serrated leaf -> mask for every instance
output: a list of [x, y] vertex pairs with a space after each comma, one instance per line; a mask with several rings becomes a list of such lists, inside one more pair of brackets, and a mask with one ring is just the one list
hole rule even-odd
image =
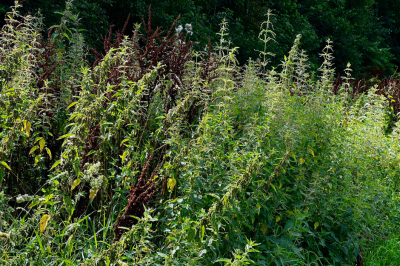
[[61, 163], [61, 160], [57, 160], [59, 161], [56, 161], [53, 165], [50, 170], [51, 170], [57, 166]]
[[46, 214], [45, 216], [44, 214], [40, 221], [40, 232], [43, 233], [47, 226], [49, 219], [50, 221], [50, 216]]
[[167, 186], [169, 190], [173, 190], [175, 186], [177, 181], [176, 180], [175, 178], [169, 178], [167, 184]]
[[36, 146], [32, 147], [32, 148], [29, 153], [29, 156], [31, 154], [39, 148], [39, 146]]
[[1, 160], [0, 164], [7, 168], [7, 169], [11, 171], [11, 169], [6, 162], [2, 161]]
[[49, 154], [50, 160], [52, 159], [52, 155], [50, 149], [46, 147], [45, 149], [46, 149], [48, 156]]
[[80, 179], [76, 179], [76, 181], [75, 179], [71, 188], [71, 191], [75, 189], [81, 182], [81, 180]]
[[39, 142], [40, 151], [42, 152], [43, 149], [46, 143], [46, 141], [42, 138]]
[[93, 200], [96, 195], [98, 191], [99, 190], [92, 187], [90, 191], [89, 198], [91, 201]]

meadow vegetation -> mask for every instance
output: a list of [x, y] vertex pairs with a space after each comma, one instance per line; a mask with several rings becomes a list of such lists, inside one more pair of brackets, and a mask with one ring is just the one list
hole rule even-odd
[[[60, 23], [44, 33], [43, 17], [18, 14], [19, 3], [7, 15], [0, 39], [0, 265], [328, 265], [396, 265], [393, 250], [397, 249], [400, 222], [399, 195], [400, 133], [396, 110], [398, 82], [390, 78], [382, 85], [372, 85], [363, 91], [355, 90], [350, 63], [342, 74], [342, 82], [334, 86], [333, 44], [329, 39], [319, 55], [322, 63], [318, 72], [311, 72], [306, 53], [299, 48], [302, 36], [298, 35], [280, 65], [271, 66], [268, 46], [276, 40], [270, 12], [260, 29], [259, 58], [240, 67], [237, 57], [240, 49], [230, 46], [228, 21], [222, 21], [218, 35], [219, 41], [199, 50], [193, 49], [191, 24], [179, 26], [178, 19], [165, 31], [152, 25], [151, 14], [140, 24], [135, 24], [133, 37], [124, 35], [129, 19], [120, 32], [103, 37], [103, 51], [87, 48], [79, 24], [80, 18], [72, 12], [72, 2], [67, 2]], [[94, 63], [87, 59], [89, 53], [94, 55]]]

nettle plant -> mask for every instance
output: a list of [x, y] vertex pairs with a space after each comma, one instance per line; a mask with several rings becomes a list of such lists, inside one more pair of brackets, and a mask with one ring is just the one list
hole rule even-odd
[[[259, 60], [250, 60], [246, 66], [240, 67], [236, 58], [239, 47], [230, 47], [227, 21], [221, 22], [220, 40], [213, 51], [210, 43], [204, 52], [193, 51], [190, 36], [192, 25], [177, 26], [178, 18], [167, 31], [152, 28], [150, 8], [148, 20], [135, 25], [133, 36], [124, 36], [130, 17], [121, 31], [113, 35], [113, 26], [104, 40], [104, 52], [86, 48], [79, 27], [79, 17], [72, 13], [72, 2], [67, 2], [59, 25], [52, 27], [43, 39], [41, 17], [21, 16], [17, 13], [18, 2], [8, 17], [0, 39], [0, 119], [1, 123], [0, 214], [0, 262], [6, 265], [24, 265], [34, 261], [39, 264], [94, 265], [247, 265], [339, 265], [361, 263], [364, 246], [372, 239], [381, 238], [398, 229], [398, 125], [387, 135], [388, 103], [372, 89], [366, 94], [352, 95], [351, 82], [343, 83], [339, 89], [332, 86], [334, 73], [331, 41], [323, 51], [319, 80], [308, 73], [307, 54], [301, 50], [301, 35], [297, 36], [291, 49], [278, 68], [268, 68], [268, 43], [276, 39], [268, 12], [267, 22], [261, 25], [260, 39], [265, 43]], [[89, 50], [94, 53], [95, 61], [90, 65], [86, 58]], [[351, 79], [349, 67], [346, 71], [346, 82]]]

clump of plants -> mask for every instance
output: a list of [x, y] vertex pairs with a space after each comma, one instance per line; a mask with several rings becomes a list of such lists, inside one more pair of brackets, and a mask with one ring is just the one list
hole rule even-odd
[[[188, 26], [186, 36], [177, 19], [167, 31], [152, 28], [150, 8], [148, 20], [136, 25], [132, 36], [124, 36], [129, 18], [121, 32], [114, 34], [111, 27], [102, 52], [87, 48], [79, 28], [79, 17], [71, 12], [72, 2], [67, 2], [60, 24], [52, 27], [44, 37], [40, 16], [19, 16], [17, 3], [7, 18], [0, 40], [0, 136], [1, 140], [0, 155], [0, 262], [5, 265], [24, 265], [34, 261], [43, 265], [212, 265], [326, 265], [363, 265], [365, 252], [372, 243], [398, 231], [399, 138], [398, 123], [393, 124], [389, 102], [376, 87], [354, 95], [349, 64], [341, 84], [334, 86], [332, 43], [328, 41], [321, 55], [322, 60], [319, 75], [308, 73], [307, 54], [300, 49], [301, 35], [297, 35], [292, 48], [277, 67], [269, 66], [268, 42], [276, 40], [271, 21], [261, 24], [260, 40], [264, 42], [259, 59], [250, 61], [244, 66], [238, 66], [238, 47], [230, 47], [227, 21], [221, 22], [220, 40], [213, 49], [211, 44], [202, 51], [193, 51], [190, 36], [193, 29]], [[89, 51], [95, 54], [94, 64], [87, 61]]]

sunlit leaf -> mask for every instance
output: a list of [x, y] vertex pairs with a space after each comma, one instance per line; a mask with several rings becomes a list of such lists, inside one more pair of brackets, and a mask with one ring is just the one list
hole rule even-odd
[[300, 158], [299, 162], [300, 160], [300, 164], [304, 164], [305, 160], [304, 158]]
[[278, 222], [282, 219], [281, 218], [280, 216], [276, 216], [276, 222]]
[[99, 189], [91, 188], [89, 196], [89, 199], [92, 201], [96, 195], [98, 191], [98, 190]]
[[53, 165], [50, 170], [51, 170], [56, 167], [61, 163], [61, 160], [57, 160], [59, 161], [56, 161]]
[[31, 151], [30, 149], [29, 156], [31, 154], [39, 148], [39, 146], [35, 145], [37, 146], [32, 147]]
[[26, 121], [25, 126], [26, 136], [29, 137], [30, 136], [31, 124], [29, 121]]
[[205, 231], [205, 226], [203, 226], [205, 225], [201, 226], [201, 237], [200, 238], [202, 242], [204, 237]]
[[28, 207], [29, 208], [31, 208], [35, 206], [40, 203], [40, 200], [37, 196], [30, 204]]
[[7, 168], [7, 169], [11, 171], [11, 169], [6, 162], [2, 161], [1, 160], [0, 164]]
[[169, 190], [173, 190], [175, 186], [177, 181], [176, 180], [175, 178], [169, 178], [167, 184], [167, 186]]
[[46, 147], [47, 148], [45, 148], [50, 158], [51, 159], [52, 159], [52, 155], [50, 149]]
[[81, 180], [80, 179], [76, 179], [76, 181], [75, 179], [71, 188], [71, 191], [75, 189], [81, 182]]
[[42, 152], [43, 149], [46, 143], [46, 141], [42, 138], [39, 142], [40, 151]]
[[46, 214], [45, 216], [44, 214], [40, 221], [40, 232], [43, 233], [47, 226], [49, 219], [50, 221], [50, 216]]

